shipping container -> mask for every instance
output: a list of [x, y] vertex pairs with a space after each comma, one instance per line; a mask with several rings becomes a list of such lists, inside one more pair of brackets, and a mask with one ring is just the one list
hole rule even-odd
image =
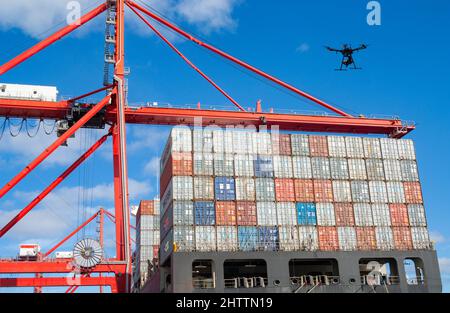
[[278, 227], [274, 226], [269, 227], [267, 226], [259, 226], [258, 229], [258, 249], [264, 251], [278, 251], [279, 249], [279, 240]]
[[271, 155], [272, 153], [272, 146], [271, 133], [259, 132], [257, 133], [253, 133], [253, 137], [257, 147], [257, 153], [260, 155]]
[[169, 135], [169, 138], [166, 145], [164, 149], [163, 155], [160, 162], [160, 166], [161, 170], [164, 169], [165, 165], [173, 152], [192, 152], [192, 132], [190, 128], [182, 126], [177, 126], [172, 129]]
[[235, 176], [234, 169], [234, 155], [230, 154], [218, 153], [213, 154], [214, 160], [214, 175], [216, 176], [227, 177], [231, 177]]
[[343, 158], [330, 158], [330, 162], [331, 178], [337, 180], [344, 180], [349, 179], [349, 172], [347, 159]]
[[212, 177], [196, 176], [194, 178], [194, 199], [197, 200], [214, 200], [214, 180]]
[[389, 159], [383, 160], [383, 161], [385, 173], [385, 179], [388, 181], [402, 181], [402, 174], [400, 162], [399, 160]]
[[386, 183], [383, 181], [369, 181], [370, 201], [373, 203], [388, 203], [388, 196], [386, 187]]
[[372, 210], [373, 222], [375, 226], [390, 226], [392, 225], [391, 218], [390, 208], [388, 204], [384, 204], [378, 203], [376, 204], [372, 204]]
[[293, 175], [295, 178], [302, 179], [309, 179], [313, 178], [312, 173], [311, 157], [302, 156], [295, 156], [292, 158], [293, 166]]
[[142, 200], [140, 202], [137, 214], [137, 216], [147, 215], [151, 215], [158, 214], [157, 210], [155, 213], [155, 211], [154, 200]]
[[312, 180], [300, 179], [295, 179], [294, 181], [295, 201], [298, 202], [314, 202], [314, 191], [313, 182]]
[[139, 244], [139, 246], [158, 245], [160, 244], [160, 233], [159, 229], [157, 230], [144, 230], [137, 233], [137, 241]]
[[384, 168], [383, 160], [379, 159], [367, 159], [366, 162], [367, 175], [369, 180], [382, 181], [386, 180], [385, 179]]
[[238, 249], [238, 240], [237, 227], [227, 226], [218, 226], [217, 229], [217, 250], [220, 251], [224, 251], [228, 252], [233, 251], [237, 251]]
[[193, 169], [194, 175], [214, 176], [214, 167], [213, 154], [211, 153], [206, 153], [196, 152], [193, 156]]
[[158, 215], [141, 215], [137, 221], [136, 220], [136, 225], [137, 229], [142, 231], [145, 230], [159, 230], [159, 224], [160, 216]]
[[371, 205], [367, 203], [354, 203], [353, 208], [354, 208], [354, 212], [355, 222], [356, 226], [374, 226], [374, 224]]
[[336, 226], [355, 226], [355, 222], [353, 205], [350, 203], [334, 203]]
[[413, 249], [413, 245], [410, 227], [392, 227], [393, 236], [396, 250], [411, 250]]
[[195, 243], [196, 251], [203, 252], [208, 252], [215, 251], [217, 250], [216, 231], [215, 227], [211, 226], [196, 226], [195, 229]]
[[411, 232], [413, 244], [414, 249], [420, 250], [431, 249], [432, 247], [432, 243], [430, 242], [428, 230], [426, 227], [411, 227]]
[[293, 172], [292, 157], [288, 156], [278, 156], [274, 155], [273, 158], [274, 173], [276, 178], [293, 178]]
[[199, 152], [212, 153], [213, 151], [213, 133], [214, 129], [202, 128], [194, 128], [193, 133], [193, 151], [195, 152]]
[[161, 176], [160, 185], [162, 190], [165, 190], [168, 184], [173, 176], [193, 176], [193, 161], [191, 152], [174, 152], [170, 154], [168, 160], [167, 158], [167, 163], [162, 166], [164, 166], [161, 171]]
[[402, 177], [403, 182], [404, 181], [411, 182], [415, 182], [419, 181], [419, 176], [416, 161], [408, 160], [403, 160], [401, 161], [400, 161]]
[[215, 205], [216, 207], [216, 225], [225, 226], [237, 226], [237, 222], [236, 203], [231, 201], [217, 201]]
[[174, 200], [193, 200], [193, 178], [184, 176], [177, 176], [172, 178], [165, 191], [161, 190], [162, 194], [161, 201], [161, 207], [164, 212]]
[[280, 251], [298, 251], [300, 247], [299, 237], [298, 234], [298, 230], [296, 226], [280, 226], [279, 229], [279, 247]]
[[230, 177], [216, 177], [215, 180], [215, 199], [219, 201], [232, 201], [236, 200], [235, 187], [235, 179]]
[[339, 243], [339, 249], [342, 251], [353, 251], [357, 249], [357, 242], [356, 231], [354, 227], [339, 227], [337, 228]]
[[416, 156], [415, 151], [414, 144], [412, 140], [408, 140], [402, 139], [404, 140], [399, 140], [397, 141], [397, 145], [399, 157], [402, 160], [416, 160]]
[[166, 236], [173, 227], [180, 226], [194, 226], [194, 206], [192, 201], [174, 201], [172, 205], [168, 208], [163, 216], [160, 221], [160, 229], [161, 237], [165, 238]]
[[390, 210], [392, 225], [393, 226], [409, 226], [408, 212], [407, 207], [405, 204], [390, 204], [389, 206]]
[[275, 187], [276, 201], [281, 202], [296, 202], [295, 198], [294, 181], [293, 179], [284, 179], [279, 178], [275, 179]]
[[388, 196], [388, 202], [391, 203], [405, 203], [405, 192], [403, 184], [400, 182], [387, 182], [386, 184]]
[[309, 136], [310, 155], [314, 157], [327, 157], [329, 156], [328, 149], [328, 144], [327, 137], [323, 136]]
[[273, 179], [267, 178], [256, 178], [255, 181], [256, 197], [257, 201], [275, 201], [275, 184]]
[[254, 202], [247, 202], [239, 201], [236, 203], [237, 217], [237, 224], [240, 226], [256, 226], [257, 224], [257, 214], [256, 203]]
[[422, 204], [423, 200], [421, 186], [419, 182], [405, 182], [403, 183], [405, 199], [406, 203], [411, 204]]
[[358, 250], [365, 251], [369, 251], [376, 250], [377, 248], [377, 244], [375, 232], [375, 228], [373, 227], [356, 227], [357, 242], [357, 246]]
[[197, 201], [199, 202], [194, 202], [194, 210], [195, 216], [194, 221], [195, 219], [195, 225], [203, 225], [201, 226], [215, 225], [216, 220], [215, 219], [215, 209], [214, 202], [204, 201]]
[[334, 201], [337, 202], [352, 202], [352, 199], [350, 186], [350, 182], [348, 181], [334, 180], [336, 181], [332, 181], [333, 191]]
[[377, 243], [377, 247], [379, 250], [390, 251], [388, 250], [393, 250], [395, 249], [395, 245], [393, 236], [392, 229], [391, 227], [375, 227], [375, 231]]
[[241, 130], [237, 130], [232, 132], [233, 144], [233, 149], [234, 153], [239, 154], [256, 154], [257, 152], [255, 145], [253, 143], [253, 133]]
[[277, 218], [277, 214], [275, 202], [258, 202], [256, 203], [257, 209], [257, 221], [259, 226], [274, 226], [278, 225]]
[[274, 173], [273, 162], [272, 156], [257, 156], [253, 161], [254, 165], [254, 169], [255, 177], [266, 178], [272, 178], [274, 177]]
[[233, 140], [232, 133], [234, 133], [230, 130], [214, 129], [213, 132], [213, 151], [217, 153], [233, 154], [233, 148]]
[[293, 134], [291, 136], [291, 140], [292, 154], [296, 156], [310, 156], [309, 141], [309, 139], [307, 135]]
[[367, 180], [367, 172], [365, 162], [363, 159], [348, 159], [348, 163], [349, 173], [350, 179], [355, 180]]
[[297, 213], [296, 206], [294, 202], [277, 202], [276, 205], [277, 219], [278, 225], [285, 226], [293, 226], [297, 225]]
[[329, 156], [332, 157], [344, 158], [347, 156], [346, 149], [345, 139], [344, 137], [336, 136], [329, 136], [328, 139], [328, 144]]
[[330, 169], [329, 159], [328, 158], [320, 157], [313, 157], [311, 159], [312, 171], [314, 180], [315, 179], [329, 179], [331, 178]]
[[283, 155], [290, 156], [292, 155], [291, 142], [291, 138], [289, 134], [272, 133], [272, 149], [273, 155]]
[[[192, 251], [195, 249], [194, 238], [194, 227], [190, 226], [178, 226], [173, 228], [173, 243], [175, 251], [180, 252], [185, 252]], [[164, 245], [161, 245], [162, 248], [164, 248]]]
[[334, 207], [332, 203], [317, 203], [316, 206], [317, 224], [320, 226], [335, 226], [336, 224]]
[[338, 235], [336, 227], [332, 227], [328, 226], [326, 227], [322, 226], [318, 226], [317, 229], [318, 233], [319, 245], [319, 250], [324, 251], [338, 251], [339, 249], [339, 242]]
[[239, 250], [242, 251], [256, 251], [258, 248], [258, 231], [257, 227], [245, 226], [239, 226], [238, 229], [238, 236]]
[[253, 177], [254, 175], [254, 168], [253, 163], [254, 159], [252, 155], [245, 155], [237, 154], [234, 159], [234, 163], [235, 169], [234, 168], [235, 176], [240, 177]]
[[351, 189], [353, 202], [357, 202], [366, 203], [370, 202], [370, 196], [368, 182], [366, 181], [351, 181]]
[[313, 180], [314, 191], [315, 199], [316, 202], [330, 203], [333, 202], [333, 193], [332, 184], [331, 180]]
[[367, 159], [381, 159], [382, 157], [380, 142], [378, 138], [363, 138], [364, 156]]
[[255, 184], [255, 180], [252, 178], [245, 178], [241, 177], [235, 179], [236, 191], [236, 200], [241, 201], [255, 201], [256, 197]]
[[298, 203], [296, 204], [297, 214], [297, 221], [298, 225], [317, 225], [316, 203]]
[[398, 160], [399, 158], [399, 153], [397, 145], [398, 140], [396, 139], [382, 138], [380, 140], [381, 149], [383, 158], [386, 159], [393, 159]]
[[345, 137], [347, 156], [349, 158], [357, 158], [361, 159], [364, 158], [364, 152], [363, 141], [361, 137]]
[[408, 214], [410, 225], [410, 226], [421, 227], [426, 227], [427, 223], [425, 214], [425, 210], [422, 204], [409, 204], [408, 207]]
[[319, 248], [319, 241], [317, 229], [315, 226], [299, 226], [298, 228], [299, 240], [299, 247], [301, 251], [317, 251]]

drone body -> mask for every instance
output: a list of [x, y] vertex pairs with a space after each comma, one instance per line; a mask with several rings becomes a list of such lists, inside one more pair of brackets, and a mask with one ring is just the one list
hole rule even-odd
[[357, 48], [353, 48], [348, 44], [344, 44], [341, 49], [337, 49], [326, 46], [327, 50], [332, 52], [341, 53], [342, 55], [342, 59], [341, 64], [339, 69], [335, 69], [338, 71], [345, 71], [350, 68], [351, 69], [358, 70], [363, 68], [361, 68], [357, 67], [357, 66], [354, 59], [353, 54], [355, 52], [366, 49], [368, 46], [364, 44], [361, 45]]

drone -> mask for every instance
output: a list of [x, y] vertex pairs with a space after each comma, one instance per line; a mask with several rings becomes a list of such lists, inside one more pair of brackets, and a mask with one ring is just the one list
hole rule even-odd
[[357, 66], [353, 57], [353, 53], [368, 48], [368, 45], [364, 44], [362, 44], [357, 48], [353, 48], [348, 44], [344, 44], [341, 49], [337, 49], [326, 46], [325, 48], [329, 51], [339, 53], [341, 53], [343, 57], [341, 63], [341, 65], [339, 69], [334, 69], [337, 71], [345, 71], [348, 69], [359, 70], [363, 69], [358, 67]]

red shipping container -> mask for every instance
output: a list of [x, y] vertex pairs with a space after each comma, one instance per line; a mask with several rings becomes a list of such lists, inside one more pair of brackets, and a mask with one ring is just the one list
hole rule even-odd
[[294, 181], [293, 179], [275, 179], [275, 184], [276, 200], [279, 202], [295, 202], [296, 200], [295, 198]]
[[154, 258], [158, 259], [159, 257], [159, 250], [160, 246], [158, 245], [154, 245], [153, 248], [153, 252]]
[[257, 212], [256, 203], [252, 202], [238, 201], [236, 205], [237, 217], [237, 224], [240, 226], [256, 226], [257, 224]]
[[309, 136], [310, 151], [310, 155], [313, 156], [321, 156], [326, 157], [329, 155], [328, 148], [328, 144], [327, 137], [323, 136]]
[[335, 251], [339, 250], [339, 242], [338, 235], [336, 227], [320, 227], [319, 225], [318, 229], [319, 249], [319, 250], [326, 251]]
[[289, 134], [281, 134], [277, 135], [273, 135], [272, 138], [272, 144], [273, 154], [275, 155], [279, 154], [280, 155], [288, 155], [288, 156], [292, 155], [291, 144], [291, 139]]
[[402, 204], [391, 204], [389, 205], [391, 218], [392, 226], [409, 226], [408, 210], [406, 205]]
[[140, 202], [137, 214], [138, 216], [145, 215], [153, 215], [155, 214], [154, 209], [154, 200], [142, 200]]
[[336, 226], [355, 226], [355, 223], [353, 205], [350, 203], [335, 203], [334, 206], [335, 212]]
[[411, 250], [413, 249], [413, 245], [410, 227], [392, 227], [393, 235], [396, 250]]
[[409, 204], [422, 204], [423, 200], [421, 186], [419, 182], [404, 182], [404, 190], [406, 202]]
[[216, 224], [220, 226], [235, 226], [237, 218], [236, 213], [236, 203], [231, 201], [217, 201], [216, 204]]
[[163, 170], [161, 174], [161, 181], [160, 186], [163, 194], [166, 188], [173, 176], [193, 176], [193, 160], [191, 152], [172, 152], [172, 153]]
[[357, 243], [357, 249], [363, 251], [370, 251], [375, 250], [377, 249], [377, 245], [375, 232], [375, 228], [373, 227], [356, 227]]
[[329, 203], [333, 202], [333, 197], [332, 182], [329, 180], [313, 180], [314, 193], [315, 199], [316, 202], [320, 202]]
[[301, 202], [305, 203], [310, 202], [314, 202], [314, 192], [313, 181], [309, 180], [295, 179], [294, 182], [295, 197], [297, 202]]

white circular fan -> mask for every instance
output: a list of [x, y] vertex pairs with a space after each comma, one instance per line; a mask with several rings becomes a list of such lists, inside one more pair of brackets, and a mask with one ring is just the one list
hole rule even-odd
[[74, 260], [77, 265], [83, 268], [90, 268], [94, 267], [100, 263], [102, 259], [103, 255], [103, 251], [101, 246], [99, 242], [92, 239], [87, 238], [80, 241], [75, 245], [73, 253]]

